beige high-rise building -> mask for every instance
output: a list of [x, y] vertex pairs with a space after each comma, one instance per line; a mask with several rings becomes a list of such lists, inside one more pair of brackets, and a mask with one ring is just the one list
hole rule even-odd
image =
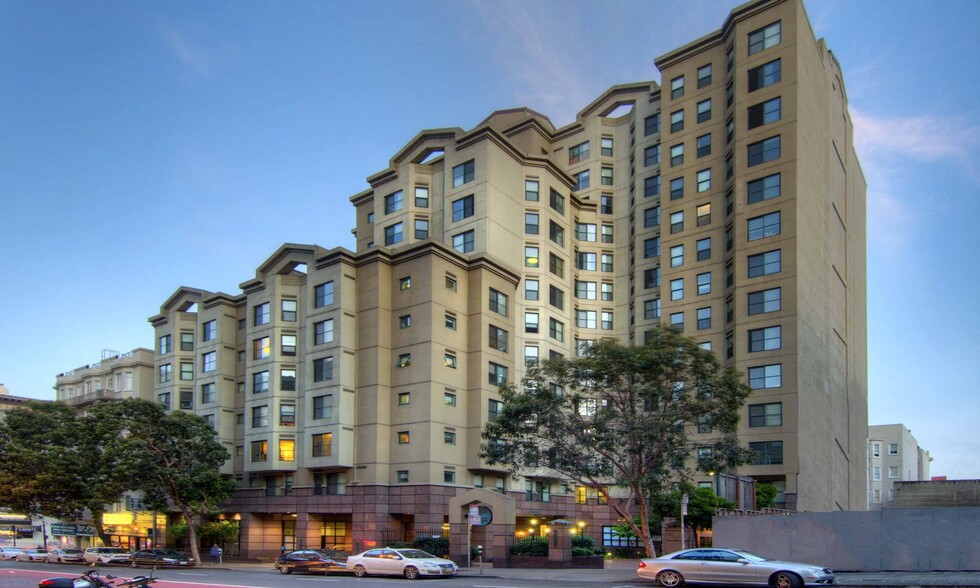
[[[209, 419], [234, 456], [226, 471], [240, 483], [227, 515], [241, 522], [244, 554], [256, 555], [299, 546], [341, 545], [354, 550], [456, 526], [459, 506], [509, 495], [513, 518], [494, 521], [496, 536], [541, 533], [540, 522], [559, 517], [577, 521], [609, 549], [629, 543], [613, 532], [614, 516], [590, 488], [578, 488], [552, 473], [517, 480], [479, 460], [480, 432], [500, 408], [497, 384], [520, 380], [528, 364], [559, 355], [571, 358], [602, 337], [641, 345], [652, 330], [665, 325], [683, 330], [745, 374], [754, 391], [743, 412], [740, 435], [757, 459], [737, 472], [777, 485], [779, 504], [803, 510], [865, 509], [867, 430], [865, 260], [865, 184], [857, 161], [840, 66], [822, 40], [816, 40], [800, 0], [760, 0], [733, 9], [720, 30], [656, 59], [663, 81], [616, 85], [584, 108], [572, 124], [556, 129], [546, 116], [525, 108], [497, 111], [473, 129], [447, 128], [422, 131], [367, 180], [370, 188], [350, 198], [356, 210], [356, 251], [283, 244], [233, 296], [181, 287], [152, 319], [158, 341], [155, 396], [173, 409], [193, 410]], [[713, 435], [707, 422], [694, 435], [707, 443]]]
[[875, 510], [895, 506], [895, 483], [907, 481], [930, 481], [930, 463], [932, 459], [928, 451], [919, 446], [911, 431], [902, 424], [868, 426], [868, 510]]

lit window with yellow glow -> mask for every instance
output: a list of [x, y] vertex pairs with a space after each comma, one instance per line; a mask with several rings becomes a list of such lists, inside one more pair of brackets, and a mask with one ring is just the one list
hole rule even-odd
[[279, 441], [279, 460], [289, 462], [295, 461], [295, 441], [284, 439]]

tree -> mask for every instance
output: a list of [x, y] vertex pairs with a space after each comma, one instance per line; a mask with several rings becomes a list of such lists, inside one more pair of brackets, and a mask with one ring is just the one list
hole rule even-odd
[[[722, 369], [712, 352], [700, 348], [696, 342], [672, 330], [656, 330], [649, 345], [626, 347], [611, 341], [596, 343], [582, 359], [552, 359], [529, 371], [521, 386], [501, 385], [502, 411], [484, 428], [481, 455], [489, 464], [505, 464], [515, 475], [555, 477], [555, 473], [579, 484], [597, 489], [643, 543], [648, 556], [655, 556], [650, 523], [656, 499], [675, 484], [688, 482], [695, 471], [717, 471], [746, 462], [750, 453], [738, 445], [735, 435], [740, 409], [750, 391], [733, 369]], [[713, 441], [695, 441], [688, 436], [700, 426], [712, 428]]]
[[239, 535], [239, 527], [235, 522], [226, 520], [208, 522], [201, 526], [200, 533], [201, 537], [205, 542], [216, 543], [223, 548], [229, 543], [235, 541]]
[[712, 528], [712, 518], [717, 508], [735, 508], [736, 504], [729, 500], [717, 496], [711, 488], [694, 487], [690, 485], [686, 485], [662, 496], [657, 505], [657, 509], [662, 517], [680, 518], [682, 495], [686, 493], [689, 498], [688, 511], [685, 517], [685, 525], [694, 530]]
[[188, 538], [192, 555], [197, 561], [201, 561], [197, 533], [194, 522], [199, 516], [216, 512], [218, 503], [231, 495], [235, 488], [234, 482], [222, 476], [219, 468], [229, 457], [229, 453], [215, 438], [213, 429], [202, 417], [182, 412], [166, 413], [159, 404], [130, 398], [113, 404], [124, 420], [126, 431], [108, 444], [109, 454], [121, 457], [119, 465], [131, 479], [135, 489], [143, 491], [145, 501], [160, 508], [168, 504], [176, 508], [188, 523]]
[[774, 508], [776, 504], [775, 499], [777, 495], [777, 489], [773, 484], [767, 483], [761, 483], [756, 486], [756, 509], [769, 508]]

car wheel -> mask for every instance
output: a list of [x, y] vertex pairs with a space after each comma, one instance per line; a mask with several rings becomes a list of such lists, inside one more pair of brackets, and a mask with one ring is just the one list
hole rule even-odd
[[284, 575], [290, 574], [292, 570], [288, 568], [285, 566], [280, 566], [279, 569], [280, 573]]
[[795, 574], [788, 572], [778, 572], [771, 577], [771, 585], [775, 588], [799, 588], [802, 584], [801, 579]]
[[358, 577], [363, 577], [367, 576], [367, 574], [366, 570], [363, 565], [355, 565], [353, 571], [354, 571], [354, 575]]
[[418, 578], [420, 574], [418, 569], [412, 566], [409, 566], [404, 569], [403, 574], [406, 579], [413, 580]]
[[684, 581], [683, 576], [678, 572], [671, 570], [666, 570], [657, 575], [657, 580], [662, 586], [669, 587], [673, 587], [680, 586]]

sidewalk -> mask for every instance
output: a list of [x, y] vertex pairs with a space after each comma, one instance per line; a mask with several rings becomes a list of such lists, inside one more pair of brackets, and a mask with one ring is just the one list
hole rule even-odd
[[[636, 573], [638, 560], [613, 559], [605, 561], [605, 569], [549, 569], [495, 568], [485, 564], [482, 574], [476, 563], [472, 568], [461, 567], [457, 575], [465, 577], [483, 577], [489, 579], [502, 579], [532, 583], [543, 580], [574, 583], [623, 585], [628, 584], [648, 586], [657, 586], [653, 581], [638, 579]], [[837, 572], [835, 585], [857, 587], [893, 587], [897, 588], [927, 586], [980, 587], [980, 571], [962, 571], [954, 572]], [[205, 567], [216, 567], [238, 570], [274, 570], [273, 563], [238, 562], [234, 561], [215, 566], [206, 563]]]

